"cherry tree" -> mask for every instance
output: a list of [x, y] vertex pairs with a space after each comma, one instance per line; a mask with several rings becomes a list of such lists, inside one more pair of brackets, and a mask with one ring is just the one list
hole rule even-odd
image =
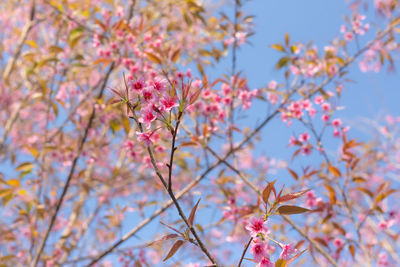
[[[373, 133], [365, 140], [358, 137], [340, 116], [341, 103], [352, 78], [351, 67], [356, 66], [363, 72], [394, 72], [396, 61], [399, 57], [400, 8], [398, 0], [348, 1], [348, 12], [331, 41], [322, 47], [294, 40], [289, 33], [282, 33], [281, 40], [272, 40], [269, 47], [281, 56], [275, 65], [277, 79], [265, 81], [261, 88], [251, 88], [237, 56], [241, 48], [251, 41], [254, 30], [254, 16], [245, 12], [246, 1], [237, 0], [220, 4], [211, 1], [185, 0], [142, 1], [138, 0], [11, 0], [0, 3], [1, 46], [0, 115], [0, 211], [0, 266], [287, 266], [295, 264], [309, 266], [395, 266], [400, 260], [398, 240], [400, 217], [397, 200], [400, 169], [400, 118], [389, 114], [380, 122], [365, 123]], [[287, 141], [288, 159], [278, 159], [274, 154], [260, 155], [259, 145], [267, 138], [260, 133], [265, 129], [279, 136], [279, 131], [270, 126], [272, 122], [280, 123], [293, 134]], [[228, 70], [215, 71], [222, 61], [229, 66]], [[255, 111], [254, 105], [264, 106], [265, 113]], [[365, 15], [367, 9], [376, 14], [370, 18]], [[258, 121], [246, 120], [244, 116], [254, 118]]]

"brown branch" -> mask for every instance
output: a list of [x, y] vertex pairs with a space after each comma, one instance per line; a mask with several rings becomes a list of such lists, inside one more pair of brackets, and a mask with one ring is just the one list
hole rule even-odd
[[248, 248], [250, 245], [253, 239], [253, 237], [251, 237], [247, 243], [242, 253], [240, 260], [238, 264], [238, 267], [240, 267], [244, 258], [245, 255], [248, 249]]

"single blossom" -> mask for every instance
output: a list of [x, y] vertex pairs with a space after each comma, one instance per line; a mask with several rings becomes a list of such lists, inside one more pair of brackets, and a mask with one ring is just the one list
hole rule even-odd
[[153, 132], [146, 132], [140, 133], [142, 132], [136, 132], [136, 133], [138, 137], [138, 141], [143, 142], [144, 142], [146, 146], [147, 146], [151, 145], [154, 141], [153, 134]]
[[248, 223], [245, 228], [249, 231], [250, 231], [251, 236], [254, 238], [259, 234], [267, 235], [269, 232], [269, 230], [267, 226], [266, 227], [267, 222], [265, 221], [264, 221], [263, 217], [258, 218], [254, 217], [252, 217]]
[[156, 118], [156, 117], [153, 113], [152, 109], [148, 108], [143, 110], [142, 109], [142, 113], [140, 119], [139, 117], [139, 122], [145, 124], [145, 126], [148, 130], [151, 126], [151, 124]]
[[178, 105], [178, 104], [174, 98], [167, 96], [160, 100], [161, 104], [161, 109], [166, 111], [168, 112], [175, 107], [179, 106]]
[[265, 257], [261, 259], [256, 266], [257, 267], [275, 267], [275, 264], [272, 262], [271, 262], [269, 258]]
[[296, 252], [296, 250], [293, 245], [294, 244], [286, 244], [288, 245], [283, 244], [279, 244], [279, 245], [282, 249], [282, 251], [280, 255], [279, 259], [284, 259], [285, 261], [289, 260], [292, 255], [292, 254]]
[[264, 258], [269, 256], [265, 244], [261, 241], [257, 239], [255, 239], [255, 241], [253, 244], [251, 250], [250, 248], [250, 253], [253, 254], [255, 261], [259, 262]]
[[132, 89], [136, 91], [142, 91], [144, 89], [145, 85], [144, 81], [140, 79], [137, 80], [132, 82], [131, 85]]

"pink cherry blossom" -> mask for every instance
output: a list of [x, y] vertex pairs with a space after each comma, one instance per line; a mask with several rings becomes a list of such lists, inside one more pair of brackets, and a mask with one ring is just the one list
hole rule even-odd
[[143, 142], [144, 142], [146, 146], [147, 146], [151, 145], [154, 141], [153, 132], [146, 132], [140, 133], [142, 132], [136, 132], [136, 133], [138, 137], [138, 141]]
[[268, 222], [264, 221], [263, 217], [255, 218], [257, 217], [252, 217], [245, 227], [250, 233], [253, 238], [257, 237], [258, 234], [266, 235], [269, 233], [269, 229], [267, 227], [267, 223]]
[[257, 267], [275, 267], [275, 264], [272, 262], [271, 262], [269, 258], [265, 257], [261, 259], [256, 266]]
[[255, 261], [259, 262], [264, 258], [269, 256], [265, 245], [263, 241], [256, 239], [255, 239], [250, 250], [250, 253], [253, 254]]
[[150, 128], [151, 124], [155, 119], [156, 121], [156, 117], [153, 113], [153, 110], [149, 108], [142, 110], [141, 115], [142, 116], [138, 119], [140, 123], [146, 124], [145, 125], [145, 126], [148, 130]]
[[279, 257], [280, 259], [289, 260], [293, 253], [294, 254], [296, 251], [296, 250], [293, 245], [294, 244], [290, 244], [284, 245], [286, 244], [280, 244], [282, 251]]

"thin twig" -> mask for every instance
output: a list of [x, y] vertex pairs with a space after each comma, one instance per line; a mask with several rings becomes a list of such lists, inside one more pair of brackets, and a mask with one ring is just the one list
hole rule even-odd
[[250, 245], [253, 239], [253, 237], [251, 237], [247, 243], [242, 253], [240, 260], [238, 264], [238, 267], [240, 267], [244, 258], [245, 255], [248, 249], [248, 248]]

